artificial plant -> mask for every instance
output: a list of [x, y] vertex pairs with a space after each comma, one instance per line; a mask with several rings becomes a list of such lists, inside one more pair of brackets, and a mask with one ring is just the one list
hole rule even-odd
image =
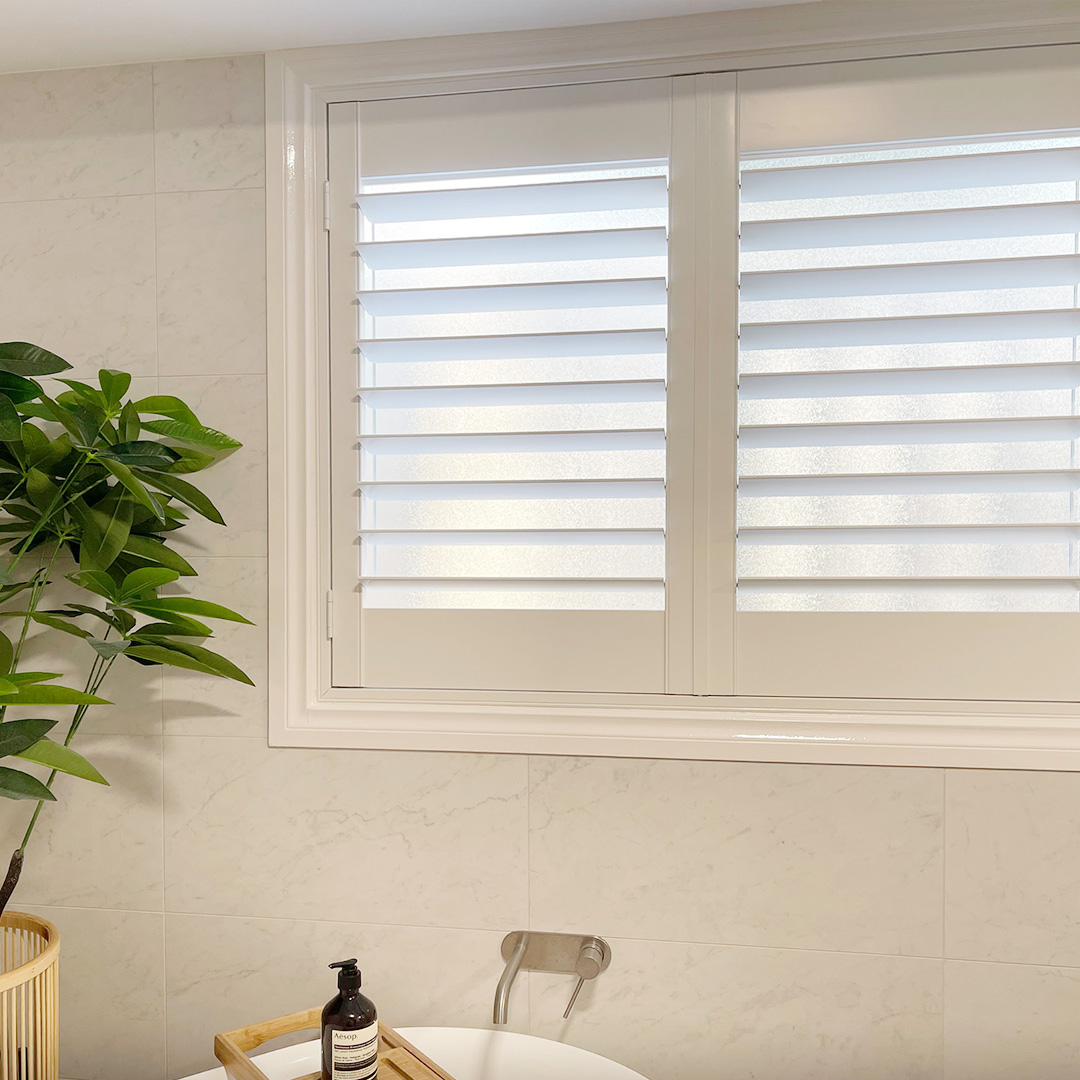
[[[0, 889], [1, 915], [19, 879], [26, 849], [45, 804], [56, 800], [53, 785], [60, 772], [101, 784], [107, 782], [97, 769], [71, 745], [90, 709], [110, 703], [98, 694], [116, 660], [183, 668], [251, 684], [237, 666], [203, 644], [213, 631], [203, 620], [249, 621], [226, 607], [185, 594], [161, 595], [162, 589], [197, 573], [170, 543], [193, 513], [223, 526], [223, 518], [210, 499], [184, 476], [206, 469], [241, 443], [203, 424], [179, 397], [159, 395], [129, 400], [130, 375], [101, 369], [97, 386], [69, 378], [56, 379], [67, 388], [52, 396], [36, 379], [71, 369], [71, 365], [53, 353], [25, 342], [0, 343], [0, 616], [0, 759], [0, 797], [27, 804], [27, 827]], [[25, 669], [26, 638], [33, 627], [82, 646], [88, 672], [79, 685], [68, 685], [60, 674]], [[21, 715], [57, 705], [73, 708], [61, 739], [53, 736], [59, 720]], [[44, 766], [43, 780], [22, 766]]]

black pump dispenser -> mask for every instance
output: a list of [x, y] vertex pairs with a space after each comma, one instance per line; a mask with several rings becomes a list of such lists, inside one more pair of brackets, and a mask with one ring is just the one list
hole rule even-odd
[[355, 958], [332, 963], [329, 968], [338, 970], [338, 993], [324, 1008], [322, 1014], [322, 1067], [321, 1080], [375, 1080], [378, 1067], [378, 1030], [377, 1011], [373, 1003], [360, 992], [362, 977]]
[[353, 958], [328, 965], [332, 969], [339, 969], [338, 978], [338, 989], [343, 992], [354, 992], [359, 990], [362, 984], [362, 975], [357, 966], [357, 960]]

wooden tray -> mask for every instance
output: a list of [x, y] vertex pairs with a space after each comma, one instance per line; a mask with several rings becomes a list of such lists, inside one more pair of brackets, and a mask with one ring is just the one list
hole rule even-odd
[[[215, 1055], [225, 1068], [229, 1080], [267, 1080], [265, 1075], [248, 1055], [250, 1051], [275, 1038], [303, 1030], [321, 1031], [321, 1009], [315, 1008], [215, 1035]], [[379, 1022], [379, 1080], [455, 1080], [450, 1075], [393, 1030]], [[321, 1072], [315, 1072], [295, 1080], [320, 1080]]]

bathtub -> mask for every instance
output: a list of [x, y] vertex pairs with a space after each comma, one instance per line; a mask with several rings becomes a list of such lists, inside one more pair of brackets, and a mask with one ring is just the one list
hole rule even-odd
[[[403, 1037], [443, 1067], [457, 1080], [550, 1080], [553, 1076], [566, 1080], [647, 1080], [638, 1073], [598, 1055], [561, 1043], [512, 1032], [465, 1028], [406, 1027], [398, 1030]], [[257, 1056], [257, 1064], [270, 1080], [295, 1080], [320, 1068], [319, 1042], [316, 1040]], [[218, 1068], [195, 1075], [185, 1080], [227, 1080], [224, 1069]]]

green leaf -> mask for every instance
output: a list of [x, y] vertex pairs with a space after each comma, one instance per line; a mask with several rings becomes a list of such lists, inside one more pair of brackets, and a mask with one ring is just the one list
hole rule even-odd
[[98, 705], [111, 703], [102, 698], [66, 687], [40, 684], [32, 684], [19, 689], [18, 694], [7, 696], [3, 701], [4, 706], [42, 705]]
[[[72, 438], [80, 445], [87, 446], [92, 445], [97, 436], [97, 423], [91, 422], [88, 427], [86, 418], [92, 416], [87, 411], [63, 405], [42, 392], [40, 396], [46, 414], [45, 418], [53, 420], [61, 424]], [[24, 412], [34, 415], [40, 414], [24, 407]]]
[[129, 389], [131, 382], [131, 377], [130, 373], [104, 368], [99, 370], [98, 376], [101, 389], [110, 408], [116, 408]]
[[9, 679], [4, 677], [0, 677], [0, 696], [15, 693], [18, 689], [17, 685]]
[[78, 638], [86, 638], [90, 636], [88, 632], [63, 616], [55, 613], [38, 611], [30, 615], [34, 622]]
[[16, 800], [50, 801], [56, 801], [55, 797], [44, 784], [32, 776], [21, 771], [8, 768], [0, 768], [0, 797]]
[[215, 463], [220, 459], [213, 455], [194, 450], [188, 447], [176, 447], [181, 458], [169, 470], [170, 474], [187, 474], [202, 471]]
[[0, 390], [17, 405], [34, 400], [41, 391], [41, 387], [34, 381], [23, 377], [0, 370]]
[[122, 550], [129, 537], [134, 505], [132, 500], [123, 489], [114, 489], [96, 506], [87, 509], [80, 543], [80, 570], [105, 570], [110, 566]]
[[155, 600], [130, 604], [130, 608], [161, 618], [161, 613], [165, 612], [199, 616], [253, 625], [248, 619], [224, 606], [190, 596], [174, 596], [160, 597]]
[[52, 681], [61, 677], [59, 673], [35, 672], [20, 672], [16, 673], [9, 673], [6, 677], [8, 681], [21, 685], [28, 685]]
[[8, 637], [4, 634], [0, 632], [0, 673], [5, 675], [10, 671], [14, 652], [12, 643]]
[[69, 580], [86, 590], [109, 600], [117, 600], [117, 586], [111, 576], [103, 571], [90, 570], [82, 571], [68, 575]]
[[160, 443], [148, 440], [136, 440], [130, 442], [120, 443], [99, 451], [97, 456], [101, 459], [114, 459], [126, 465], [155, 470], [164, 470], [170, 468], [181, 456], [173, 449]]
[[121, 584], [119, 598], [121, 602], [139, 598], [142, 593], [157, 589], [166, 584], [176, 581], [180, 576], [178, 572], [163, 568], [144, 568], [132, 572], [127, 575]]
[[196, 427], [200, 426], [198, 419], [188, 405], [179, 398], [171, 395], [154, 395], [136, 401], [135, 405], [140, 414], [148, 414], [168, 417]]
[[46, 738], [42, 739], [16, 756], [21, 758], [88, 781], [108, 786], [108, 782], [89, 761], [69, 747]]
[[20, 440], [22, 423], [20, 416], [10, 398], [0, 392], [0, 440], [7, 441]]
[[197, 646], [178, 643], [174, 643], [167, 647], [162, 645], [136, 645], [129, 648], [124, 655], [134, 659], [187, 669], [214, 676], [228, 678], [251, 685], [253, 684], [246, 674], [234, 665], [217, 654]]
[[98, 457], [103, 467], [125, 488], [133, 495], [137, 502], [148, 510], [159, 522], [164, 523], [166, 519], [163, 509], [159, 501], [134, 474], [128, 466], [119, 460], [115, 460], [104, 453], [100, 453]]
[[0, 758], [21, 753], [46, 735], [56, 725], [57, 721], [45, 719], [26, 719], [0, 723]]
[[[153, 602], [141, 602], [137, 605], [131, 604], [131, 609], [158, 619], [174, 628], [174, 632], [183, 636], [212, 637], [214, 632], [209, 626], [188, 616], [166, 610], [151, 611], [142, 609], [147, 607]], [[121, 610], [117, 609], [117, 615], [121, 614]], [[143, 632], [141, 627], [138, 632]]]
[[32, 376], [52, 374], [72, 368], [70, 364], [55, 354], [38, 346], [24, 342], [0, 342], [0, 370], [23, 376]]
[[91, 637], [89, 643], [98, 655], [107, 660], [111, 660], [124, 651], [129, 647], [130, 642], [125, 640], [109, 642], [99, 638]]
[[119, 434], [121, 442], [127, 442], [137, 440], [141, 430], [141, 423], [137, 409], [134, 403], [129, 401], [124, 406], [120, 414], [119, 427]]
[[154, 639], [157, 644], [159, 639], [167, 639], [175, 636], [186, 637], [206, 638], [212, 636], [209, 627], [205, 627], [198, 624], [187, 626], [172, 622], [152, 622], [139, 627], [132, 636], [133, 640]]
[[27, 495], [32, 503], [41, 511], [47, 510], [51, 506], [59, 506], [59, 489], [52, 479], [39, 469], [34, 467], [28, 470], [26, 480]]
[[57, 399], [61, 404], [78, 406], [81, 402], [93, 412], [99, 414], [98, 419], [103, 419], [107, 410], [107, 403], [105, 395], [99, 390], [81, 381], [72, 379], [57, 379], [70, 388], [70, 393], [62, 393]]
[[157, 434], [198, 445], [210, 447], [219, 450], [229, 450], [241, 447], [242, 443], [222, 432], [199, 424], [172, 419], [144, 422], [143, 427]]
[[123, 550], [144, 559], [157, 563], [164, 567], [174, 570], [181, 576], [196, 576], [196, 572], [188, 562], [161, 542], [148, 537], [132, 534], [129, 538]]
[[208, 497], [193, 485], [172, 475], [157, 473], [151, 473], [144, 476], [145, 483], [176, 498], [206, 518], [224, 526], [225, 522], [220, 513]]
[[187, 654], [189, 657], [202, 663], [216, 675], [253, 686], [254, 684], [247, 674], [226, 658], [215, 652], [204, 647], [185, 641], [181, 642], [172, 642], [170, 646], [173, 650]]

